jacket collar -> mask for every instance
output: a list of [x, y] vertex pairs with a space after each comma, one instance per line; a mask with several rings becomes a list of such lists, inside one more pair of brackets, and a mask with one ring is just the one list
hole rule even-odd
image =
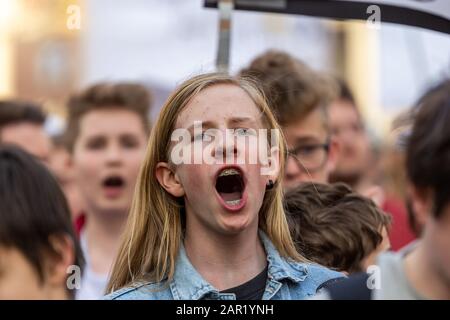
[[[225, 299], [233, 299], [234, 295], [221, 293], [204, 279], [195, 269], [188, 258], [183, 244], [182, 244], [178, 255], [173, 279], [170, 284], [170, 288], [174, 299], [181, 300], [197, 300], [209, 296], [214, 299], [220, 296]], [[307, 277], [308, 273], [307, 266], [296, 262], [289, 261], [281, 257], [271, 241], [265, 233], [260, 230], [259, 235], [266, 252], [268, 264], [268, 281], [280, 282], [287, 279], [296, 283], [302, 281]]]

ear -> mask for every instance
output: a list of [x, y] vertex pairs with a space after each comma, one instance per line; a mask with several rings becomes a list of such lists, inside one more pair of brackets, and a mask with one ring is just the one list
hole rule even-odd
[[417, 221], [420, 225], [425, 225], [426, 221], [432, 212], [433, 204], [433, 198], [431, 190], [427, 189], [419, 188], [415, 186], [410, 184], [408, 188], [408, 192], [410, 196], [411, 204], [413, 210], [413, 214], [414, 214]]
[[50, 244], [57, 254], [56, 256], [52, 255], [49, 255], [45, 264], [46, 271], [46, 280], [49, 285], [54, 288], [58, 289], [66, 285], [67, 273], [67, 268], [75, 263], [75, 247], [72, 239], [67, 235], [52, 235], [49, 239]]
[[339, 157], [340, 147], [339, 140], [335, 138], [337, 137], [331, 137], [329, 145], [329, 149], [326, 167], [327, 172], [327, 176], [328, 175], [335, 170], [338, 157]]
[[186, 194], [183, 187], [178, 176], [169, 165], [168, 163], [164, 162], [159, 162], [156, 167], [156, 177], [160, 185], [169, 193], [175, 197], [182, 197]]

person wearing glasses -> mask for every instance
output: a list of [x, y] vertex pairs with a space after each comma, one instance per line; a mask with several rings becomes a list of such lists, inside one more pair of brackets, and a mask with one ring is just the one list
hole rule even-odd
[[285, 189], [291, 189], [303, 182], [314, 182], [327, 183], [330, 172], [334, 170], [338, 151], [338, 144], [331, 136], [326, 108], [333, 97], [333, 91], [330, 86], [321, 75], [311, 69], [301, 61], [286, 53], [281, 51], [270, 50], [254, 59], [247, 68], [243, 69], [239, 74], [255, 78], [260, 82], [271, 107], [283, 131], [288, 147], [284, 185]]

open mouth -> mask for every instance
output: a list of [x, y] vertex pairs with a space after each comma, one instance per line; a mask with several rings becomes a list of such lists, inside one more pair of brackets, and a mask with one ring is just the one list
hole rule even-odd
[[103, 180], [103, 189], [106, 197], [110, 199], [115, 199], [120, 198], [124, 191], [124, 189], [126, 182], [122, 177], [118, 176], [110, 176]]
[[121, 177], [117, 176], [112, 176], [107, 178], [103, 181], [103, 185], [104, 187], [113, 188], [119, 188], [124, 186], [125, 182]]
[[245, 187], [244, 180], [241, 172], [236, 169], [232, 168], [226, 168], [220, 172], [217, 178], [215, 187], [219, 195], [227, 206], [234, 207], [241, 205], [243, 198], [243, 194]]

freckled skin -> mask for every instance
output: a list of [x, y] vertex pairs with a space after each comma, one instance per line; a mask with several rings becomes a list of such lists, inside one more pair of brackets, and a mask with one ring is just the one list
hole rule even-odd
[[[176, 172], [180, 179], [186, 193], [185, 198], [187, 217], [187, 229], [194, 230], [203, 229], [223, 234], [234, 234], [249, 229], [254, 229], [255, 234], [258, 226], [258, 214], [263, 200], [265, 187], [267, 178], [260, 174], [261, 164], [249, 164], [239, 165], [248, 179], [246, 186], [246, 192], [250, 200], [241, 211], [232, 213], [226, 211], [218, 201], [215, 188], [215, 176], [221, 165], [195, 164], [183, 164], [176, 167]], [[237, 115], [253, 119], [253, 123], [248, 124], [257, 128], [263, 128], [259, 109], [245, 92], [241, 88], [231, 85], [216, 85], [201, 92], [192, 100], [180, 114], [176, 124], [176, 128], [188, 128], [197, 120], [213, 122], [215, 127], [225, 133], [225, 129], [232, 129], [229, 121]], [[244, 151], [246, 152], [257, 152], [254, 145], [252, 149]], [[233, 147], [229, 145], [225, 147]], [[245, 152], [239, 150], [237, 152]]]

